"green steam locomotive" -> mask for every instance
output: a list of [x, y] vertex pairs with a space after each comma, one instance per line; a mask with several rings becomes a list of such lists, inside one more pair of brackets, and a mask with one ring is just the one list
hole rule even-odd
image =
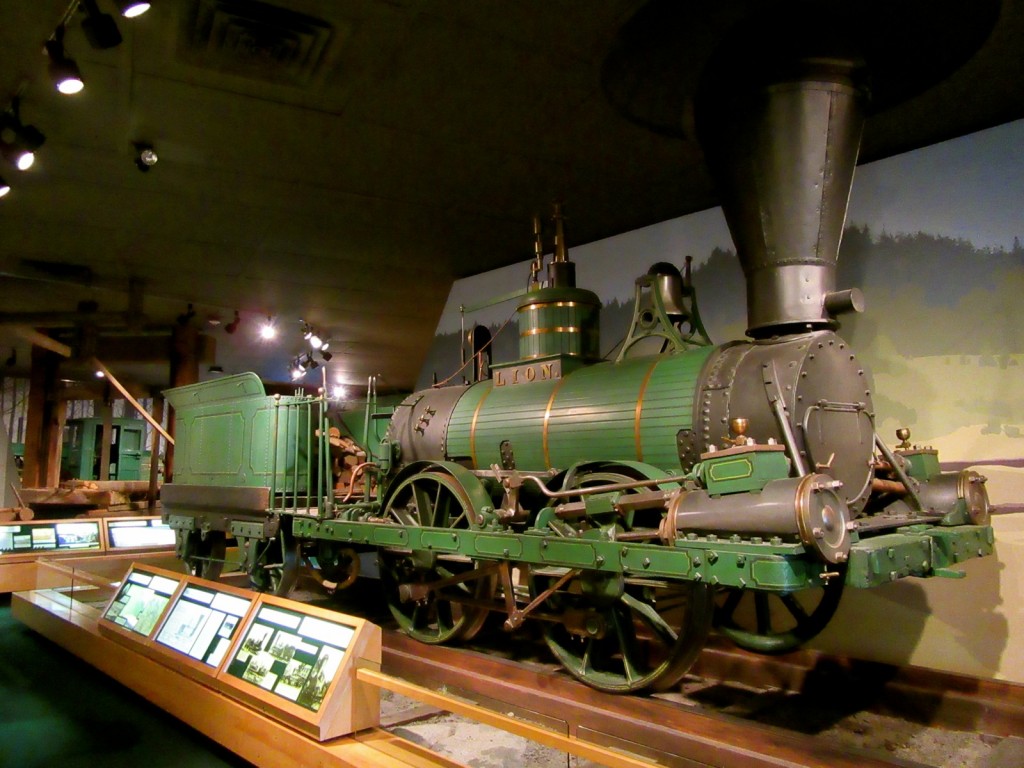
[[334, 587], [358, 585], [358, 573], [377, 562], [392, 614], [405, 632], [426, 643], [467, 641], [497, 612], [510, 632], [529, 619], [542, 622], [547, 643], [565, 669], [589, 685], [615, 693], [668, 688], [680, 680], [703, 645], [712, 623], [743, 647], [768, 654], [793, 649], [819, 632], [833, 615], [844, 587], [870, 588], [906, 577], [956, 576], [955, 564], [994, 552], [985, 479], [973, 471], [942, 472], [935, 450], [913, 446], [905, 429], [891, 448], [875, 430], [870, 374], [837, 332], [837, 315], [862, 307], [859, 291], [835, 289], [835, 265], [861, 133], [864, 93], [854, 63], [807, 58], [743, 99], [721, 102], [700, 125], [748, 286], [748, 338], [713, 346], [701, 323], [688, 270], [658, 263], [637, 279], [632, 324], [615, 360], [599, 359], [599, 297], [578, 286], [557, 215], [553, 256], [546, 264], [539, 244], [518, 310], [519, 358], [499, 365], [478, 365], [479, 381], [418, 391], [394, 407], [379, 407], [371, 391], [357, 434], [363, 454], [345, 494], [334, 489], [328, 402], [321, 397], [268, 397], [255, 374], [244, 374], [168, 391], [178, 439], [175, 480], [162, 488], [164, 518], [177, 532], [178, 553], [196, 574], [216, 578], [224, 568], [229, 538], [254, 587], [287, 593], [304, 566]]

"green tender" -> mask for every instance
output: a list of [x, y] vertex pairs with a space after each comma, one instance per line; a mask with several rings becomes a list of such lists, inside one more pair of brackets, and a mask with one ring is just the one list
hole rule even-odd
[[[189, 438], [181, 443], [187, 449], [176, 455], [174, 482], [195, 485], [275, 487], [277, 491], [304, 490], [307, 486], [307, 449], [313, 442], [311, 408], [315, 408], [315, 402], [301, 397], [268, 398], [259, 377], [252, 373], [244, 373], [208, 382], [171, 389], [165, 392], [166, 399], [175, 410], [176, 433]], [[278, 437], [274, 446], [275, 416], [277, 421]], [[276, 483], [270, 481], [276, 467]]]

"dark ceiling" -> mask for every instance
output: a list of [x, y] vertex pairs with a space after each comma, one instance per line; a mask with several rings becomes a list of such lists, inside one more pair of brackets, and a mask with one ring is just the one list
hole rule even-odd
[[[270, 380], [286, 380], [288, 360], [301, 350], [300, 319], [310, 322], [336, 343], [331, 377], [357, 384], [377, 372], [393, 387], [412, 386], [453, 280], [530, 257], [530, 217], [558, 199], [567, 208], [569, 245], [581, 244], [712, 206], [717, 203], [700, 149], [687, 130], [683, 102], [680, 131], [650, 130], [623, 117], [630, 104], [613, 108], [602, 85], [602, 67], [620, 31], [645, 0], [275, 0], [273, 6], [229, 0], [156, 0], [151, 11], [136, 20], [117, 19], [125, 41], [115, 49], [95, 50], [87, 44], [77, 12], [69, 23], [64, 45], [81, 67], [87, 87], [77, 96], [61, 96], [51, 87], [41, 46], [69, 8], [67, 0], [0, 3], [0, 99], [19, 94], [21, 118], [47, 135], [31, 171], [0, 170], [13, 189], [0, 203], [0, 361], [17, 349], [17, 361], [2, 373], [24, 374], [29, 356], [23, 329], [30, 326], [73, 342], [80, 301], [96, 302], [89, 321], [101, 329], [100, 356], [114, 372], [152, 386], [167, 382], [167, 366], [137, 363], [166, 356], [166, 329], [193, 303], [196, 323], [217, 342], [216, 362], [228, 373], [253, 369]], [[991, 33], [976, 54], [946, 80], [868, 119], [861, 159], [876, 159], [1024, 116], [1024, 12], [1021, 0], [1004, 0]], [[665, 68], [662, 80], [694, 81], [722, 31], [753, 2], [678, 2], [685, 13], [674, 66]], [[943, 33], [955, 38], [961, 25], [927, 23], [934, 3], [905, 2], [921, 19], [921, 35], [945, 48]], [[160, 160], [147, 174], [135, 167], [135, 142], [151, 142]], [[256, 340], [257, 321], [270, 315], [284, 333], [272, 344]], [[863, 28], [889, 30], [888, 3], [875, 2]], [[242, 319], [234, 335], [224, 332], [236, 309]], [[908, 44], [909, 56], [924, 61], [931, 53]], [[790, 7], [794, 2], [762, 0], [759, 8]]]

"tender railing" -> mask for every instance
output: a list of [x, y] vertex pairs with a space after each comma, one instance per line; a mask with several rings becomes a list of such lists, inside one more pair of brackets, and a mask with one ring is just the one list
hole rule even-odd
[[[333, 505], [333, 483], [331, 479], [329, 437], [326, 413], [327, 401], [324, 395], [313, 397], [299, 395], [285, 398], [278, 395], [274, 397], [271, 443], [272, 447], [270, 482], [270, 512], [292, 511], [323, 516]], [[312, 504], [312, 494], [315, 489], [316, 505]], [[278, 469], [283, 457], [283, 467]]]

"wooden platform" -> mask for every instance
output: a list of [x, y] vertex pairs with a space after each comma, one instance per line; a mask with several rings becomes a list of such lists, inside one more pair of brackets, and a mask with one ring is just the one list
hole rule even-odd
[[12, 596], [12, 613], [15, 618], [163, 709], [257, 766], [275, 768], [284, 765], [314, 765], [326, 768], [374, 768], [378, 766], [455, 767], [459, 764], [379, 729], [369, 729], [350, 736], [319, 743], [225, 696], [174, 670], [100, 635], [97, 629], [98, 611], [64, 592], [53, 589], [18, 593]]

